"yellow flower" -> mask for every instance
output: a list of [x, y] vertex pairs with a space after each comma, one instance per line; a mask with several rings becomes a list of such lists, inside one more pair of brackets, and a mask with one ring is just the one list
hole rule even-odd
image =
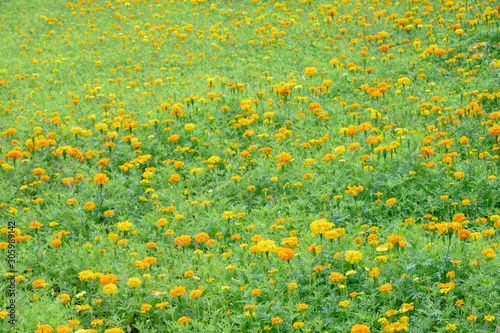
[[311, 230], [315, 235], [318, 234], [322, 235], [324, 234], [331, 229], [334, 225], [333, 223], [327, 222], [326, 217], [322, 219], [313, 221], [310, 225]]
[[394, 206], [394, 205], [397, 201], [398, 200], [394, 198], [390, 198], [392, 199], [388, 199], [386, 202], [386, 205], [389, 206]]
[[347, 278], [347, 277], [340, 273], [336, 272], [331, 272], [329, 278], [332, 282], [337, 282], [341, 280], [346, 280]]
[[451, 330], [451, 331], [455, 331], [457, 329], [457, 325], [455, 324], [451, 324], [451, 323], [447, 325], [445, 329], [448, 331]]
[[482, 255], [487, 258], [491, 258], [489, 259], [496, 257], [496, 254], [492, 248], [488, 248], [488, 249], [482, 251]]
[[104, 286], [103, 289], [104, 294], [111, 295], [117, 292], [117, 288], [116, 284], [112, 283], [111, 283]]
[[346, 252], [344, 256], [346, 261], [350, 263], [351, 264], [355, 264], [359, 263], [360, 260], [363, 260], [362, 253], [358, 251], [352, 250], [350, 250]]
[[235, 216], [234, 211], [226, 211], [223, 213], [223, 217], [226, 221], [227, 220], [234, 218], [236, 215]]
[[141, 285], [141, 281], [140, 279], [136, 277], [134, 277], [130, 278], [127, 282], [128, 286], [133, 288], [137, 287]]
[[196, 126], [195, 124], [189, 123], [184, 126], [185, 130], [190, 131], [194, 130]]
[[143, 313], [143, 314], [150, 310], [153, 307], [149, 304], [145, 304], [141, 305], [141, 313]]
[[344, 153], [346, 149], [346, 147], [342, 145], [337, 147], [336, 147], [334, 151], [335, 151], [335, 154], [340, 155], [344, 154]]
[[339, 304], [340, 307], [344, 307], [344, 308], [348, 306], [350, 303], [348, 300], [343, 300], [345, 301], [341, 301]]
[[293, 325], [294, 328], [298, 330], [299, 329], [303, 327], [304, 327], [305, 323], [304, 325], [304, 322], [295, 322]]
[[304, 73], [307, 76], [311, 76], [311, 77], [317, 74], [317, 69], [314, 67], [306, 67]]
[[369, 272], [369, 276], [373, 278], [375, 278], [379, 276], [380, 274], [380, 269], [376, 267], [375, 267]]
[[118, 230], [121, 231], [130, 231], [130, 230], [133, 225], [133, 224], [128, 221], [123, 221], [125, 222], [119, 222], [117, 225]]

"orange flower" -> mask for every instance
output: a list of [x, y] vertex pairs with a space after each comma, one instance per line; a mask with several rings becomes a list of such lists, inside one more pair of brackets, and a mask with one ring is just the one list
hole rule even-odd
[[38, 328], [35, 332], [36, 333], [50, 333], [54, 331], [54, 329], [49, 325], [37, 325], [37, 329]]
[[176, 173], [176, 174], [171, 175], [170, 179], [169, 180], [170, 183], [172, 183], [180, 181], [180, 175]]
[[489, 127], [488, 133], [493, 136], [500, 136], [500, 125], [496, 124], [494, 125], [490, 128]]
[[282, 261], [289, 261], [294, 255], [294, 250], [290, 248], [278, 248], [274, 251]]
[[194, 238], [197, 243], [202, 243], [206, 241], [210, 238], [208, 234], [204, 232], [203, 232], [196, 234], [195, 238]]
[[392, 289], [392, 285], [390, 284], [385, 284], [383, 285], [379, 288], [379, 290], [380, 292], [389, 291], [393, 290]]
[[116, 275], [112, 274], [106, 274], [108, 275], [103, 275], [100, 279], [100, 284], [104, 286], [112, 283], [115, 284], [117, 283], [117, 279]]
[[297, 307], [297, 311], [301, 311], [302, 310], [307, 309], [310, 307], [307, 304], [303, 303], [299, 304]]
[[109, 177], [102, 173], [98, 173], [94, 178], [94, 183], [96, 183], [98, 185], [102, 185], [106, 184], [109, 180]]
[[86, 204], [85, 202], [84, 209], [87, 210], [91, 210], [95, 208], [96, 207], [95, 203], [91, 202], [87, 202]]
[[279, 317], [274, 317], [271, 322], [273, 325], [282, 322], [282, 319]]
[[190, 244], [191, 242], [191, 237], [188, 235], [182, 235], [180, 236], [175, 238], [175, 244], [178, 246], [186, 246]]
[[290, 154], [286, 152], [283, 152], [277, 156], [277, 159], [279, 162], [277, 166], [281, 166], [286, 164], [287, 163], [291, 161], [291, 156]]
[[251, 293], [253, 295], [251, 296], [256, 296], [261, 295], [261, 292], [263, 292], [259, 289], [253, 289]]
[[370, 333], [370, 330], [368, 326], [366, 325], [361, 325], [357, 324], [359, 325], [354, 325], [351, 329], [351, 333]]
[[394, 198], [390, 198], [392, 199], [388, 199], [386, 202], [386, 205], [389, 206], [394, 206], [394, 205], [397, 201], [398, 200]]
[[174, 287], [174, 289], [171, 289], [170, 292], [171, 297], [176, 297], [184, 295], [186, 292], [186, 291], [185, 287], [179, 285], [179, 286]]

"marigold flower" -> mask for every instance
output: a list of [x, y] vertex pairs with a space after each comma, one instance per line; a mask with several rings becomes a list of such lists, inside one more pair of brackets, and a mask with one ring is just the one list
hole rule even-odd
[[313, 221], [310, 225], [311, 230], [315, 235], [318, 234], [322, 235], [324, 234], [331, 229], [334, 225], [335, 224], [328, 222], [325, 218], [323, 219]]
[[311, 77], [317, 74], [317, 69], [314, 67], [306, 67], [304, 73], [307, 76], [311, 76]]
[[180, 181], [180, 175], [176, 173], [176, 174], [171, 175], [169, 179], [169, 182], [172, 183]]
[[488, 133], [493, 136], [500, 136], [500, 125], [496, 124], [494, 125], [490, 128], [488, 129]]
[[284, 246], [285, 247], [293, 248], [298, 246], [298, 238], [296, 237], [291, 237], [287, 238], [284, 238], [282, 242], [280, 244]]
[[294, 255], [294, 250], [290, 248], [278, 248], [274, 250], [274, 251], [282, 261], [289, 261]]
[[279, 317], [273, 317], [271, 323], [274, 325], [282, 322], [282, 319]]
[[152, 305], [148, 304], [144, 304], [142, 305], [141, 306], [141, 313], [143, 313], [143, 314], [150, 310], [152, 307]]
[[331, 272], [329, 278], [332, 282], [337, 282], [342, 280], [346, 280], [347, 278], [347, 277], [340, 273], [336, 272]]
[[360, 260], [363, 260], [362, 253], [358, 251], [349, 250], [348, 252], [347, 250], [344, 256], [345, 260], [351, 264], [355, 264], [359, 263]]
[[210, 238], [208, 234], [204, 232], [201, 232], [196, 235], [195, 236], [194, 238], [197, 243], [202, 243], [206, 241]]
[[451, 331], [455, 331], [457, 329], [457, 325], [456, 324], [452, 324], [451, 323], [447, 324], [447, 325], [445, 329], [448, 331], [451, 330]]
[[253, 289], [251, 293], [253, 295], [251, 296], [256, 296], [261, 295], [262, 291], [259, 289]]
[[223, 213], [223, 217], [225, 220], [229, 220], [235, 217], [234, 211], [226, 211]]
[[304, 325], [304, 322], [295, 322], [293, 325], [294, 328], [298, 330], [299, 329], [303, 327], [304, 327], [305, 323]]
[[263, 240], [265, 239], [261, 240], [255, 245], [260, 253], [264, 252], [268, 253], [272, 251], [276, 248], [275, 242], [272, 240]]
[[397, 201], [397, 199], [395, 198], [390, 198], [392, 199], [388, 199], [386, 202], [386, 205], [389, 206], [394, 206], [394, 205]]
[[111, 295], [117, 292], [117, 288], [116, 284], [112, 283], [108, 284], [103, 287], [103, 292], [104, 294]]
[[68, 303], [71, 299], [70, 295], [68, 294], [61, 294], [56, 297], [56, 298], [60, 300], [63, 304]]
[[488, 248], [488, 249], [482, 251], [482, 255], [487, 258], [491, 258], [489, 259], [496, 257], [496, 253], [495, 252], [492, 248]]
[[45, 171], [41, 168], [35, 168], [32, 173], [33, 177], [34, 176], [44, 175], [45, 173]]
[[125, 333], [125, 331], [120, 328], [110, 328], [112, 329], [107, 329], [103, 332], [106, 333]]
[[379, 291], [383, 292], [386, 291], [391, 291], [392, 289], [392, 285], [390, 284], [386, 284], [382, 285], [379, 289]]
[[186, 290], [184, 286], [179, 285], [170, 290], [170, 293], [171, 297], [178, 297], [184, 295], [186, 292]]
[[344, 308], [348, 306], [350, 303], [348, 300], [344, 300], [344, 301], [339, 302], [339, 306], [341, 307], [345, 307]]
[[190, 245], [192, 239], [191, 238], [189, 235], [182, 235], [180, 236], [175, 238], [175, 244], [178, 246], [186, 246]]
[[285, 164], [291, 161], [291, 156], [290, 154], [286, 152], [281, 152], [277, 157], [278, 163], [279, 161], [278, 166], [286, 165]]
[[140, 279], [136, 277], [131, 277], [133, 278], [128, 279], [127, 283], [129, 287], [135, 288], [141, 285], [141, 281]]
[[299, 311], [304, 310], [309, 308], [309, 306], [307, 304], [303, 303], [299, 304], [297, 307], [297, 311]]
[[37, 327], [37, 331], [36, 329], [35, 333], [50, 333], [54, 331], [53, 327], [49, 325], [43, 324], [45, 325], [39, 325], [38, 323]]
[[105, 286], [112, 283], [112, 284], [116, 284], [117, 282], [117, 276], [113, 274], [106, 274], [108, 275], [103, 275], [100, 279], [100, 281], [101, 285]]
[[109, 177], [106, 175], [102, 173], [100, 173], [95, 176], [93, 181], [98, 185], [102, 185], [106, 184], [109, 180]]
[[84, 209], [87, 210], [91, 210], [95, 208], [96, 207], [95, 203], [91, 202], [87, 202], [86, 204], [85, 202]]
[[354, 325], [351, 329], [351, 333], [370, 333], [370, 330], [368, 326], [363, 324], [357, 324], [359, 325]]

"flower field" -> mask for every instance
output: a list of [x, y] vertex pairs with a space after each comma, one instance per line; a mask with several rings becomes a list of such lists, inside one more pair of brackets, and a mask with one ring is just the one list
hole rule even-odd
[[222, 0], [82, 0], [56, 1], [0, 1], [0, 194], [0, 263], [3, 291], [0, 306], [0, 331], [48, 333], [205, 332], [499, 332], [500, 322], [500, 151], [500, 7], [496, 1], [414, 0], [410, 1]]

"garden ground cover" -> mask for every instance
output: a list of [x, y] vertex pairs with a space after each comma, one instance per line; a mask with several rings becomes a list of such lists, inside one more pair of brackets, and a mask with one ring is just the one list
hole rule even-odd
[[[0, 151], [1, 265], [3, 293], [0, 314], [1, 331], [49, 333], [192, 332], [496, 332], [500, 326], [499, 201], [500, 74], [500, 9], [495, 1], [351, 1], [198, 1], [55, 1], [0, 1]], [[16, 305], [16, 324], [11, 326], [7, 308], [13, 298]], [[7, 260], [11, 249], [15, 251], [15, 273]], [[15, 280], [15, 297], [8, 293], [11, 278]]]

